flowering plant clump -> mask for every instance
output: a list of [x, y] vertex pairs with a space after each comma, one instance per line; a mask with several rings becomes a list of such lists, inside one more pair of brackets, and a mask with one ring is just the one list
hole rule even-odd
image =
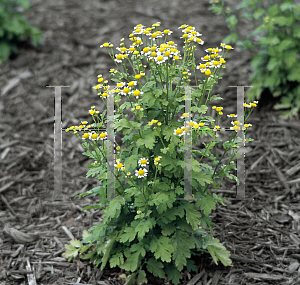
[[237, 29], [238, 18], [233, 14], [228, 6], [225, 11], [225, 0], [211, 0], [212, 5], [209, 9], [218, 15], [221, 14], [225, 17], [228, 28], [233, 32], [222, 40], [227, 43], [235, 43], [240, 46], [242, 50], [250, 49], [254, 56], [251, 61], [251, 65], [255, 71], [251, 74], [250, 81], [254, 88], [249, 88], [245, 95], [248, 100], [259, 99], [264, 89], [269, 89], [273, 96], [281, 98], [281, 103], [274, 106], [274, 109], [287, 109], [279, 117], [287, 119], [287, 118], [298, 117], [300, 110], [300, 65], [299, 61], [300, 55], [300, 4], [293, 0], [280, 0], [282, 1], [269, 0], [264, 3], [260, 0], [242, 0], [240, 4], [235, 7], [236, 10], [245, 10], [239, 17], [240, 18], [245, 18], [250, 21], [253, 27], [253, 31], [247, 36], [245, 40], [242, 40]]
[[[125, 284], [138, 284], [147, 283], [146, 273], [162, 278], [167, 277], [174, 284], [179, 284], [182, 270], [197, 271], [197, 267], [191, 257], [209, 252], [217, 265], [219, 260], [226, 266], [231, 265], [230, 254], [218, 239], [213, 237], [213, 223], [209, 216], [218, 203], [225, 205], [221, 198], [216, 193], [211, 193], [208, 187], [212, 185], [216, 192], [224, 176], [237, 181], [237, 177], [229, 173], [231, 169], [236, 169], [233, 159], [238, 156], [238, 148], [243, 144], [235, 132], [242, 128], [246, 132], [251, 125], [238, 121], [236, 113], [227, 115], [232, 119], [232, 135], [229, 141], [223, 143], [224, 153], [220, 161], [210, 151], [220, 141], [216, 132], [220, 129], [219, 120], [223, 114], [223, 106], [212, 106], [218, 115], [217, 121], [206, 115], [210, 101], [223, 98], [210, 94], [221, 75], [227, 53], [233, 48], [229, 45], [221, 44], [221, 48], [206, 48], [207, 55], [202, 58], [203, 63], [195, 64], [194, 53], [198, 44], [203, 45], [200, 35], [192, 26], [184, 25], [180, 26], [184, 43], [184, 54], [182, 55], [173, 41], [167, 41], [170, 30], [159, 31], [160, 22], [148, 28], [142, 25], [137, 25], [129, 37], [133, 44], [126, 48], [122, 38], [117, 54], [113, 52], [113, 44], [105, 43], [100, 47], [106, 47], [118, 70], [111, 69], [110, 79], [117, 83], [113, 89], [102, 75], [98, 75], [98, 84], [94, 87], [106, 105], [108, 96], [114, 93], [114, 102], [118, 111], [114, 125], [117, 131], [123, 130], [125, 147], [116, 146], [117, 152], [115, 164], [115, 197], [111, 200], [106, 200], [106, 186], [98, 186], [78, 196], [84, 196], [90, 194], [99, 195], [99, 204], [85, 207], [84, 209], [96, 208], [104, 210], [103, 222], [83, 232], [83, 241], [72, 240], [63, 256], [70, 260], [77, 256], [83, 259], [88, 259], [103, 270], [108, 263], [110, 267], [118, 267], [130, 273]], [[104, 120], [105, 111], [100, 115], [93, 105], [89, 111], [95, 123], [89, 125], [87, 121], [82, 122], [80, 126], [72, 126], [66, 131], [72, 131], [83, 141], [83, 145], [87, 150], [84, 154], [95, 160], [89, 167], [87, 177], [97, 175], [100, 181], [105, 181], [107, 171], [105, 145], [107, 141], [107, 132], [100, 131], [99, 127], [105, 127]], [[196, 199], [195, 204], [189, 202], [184, 195], [184, 151], [185, 137], [192, 133], [194, 142], [203, 135], [211, 137], [211, 141], [201, 150], [192, 150], [192, 164], [188, 166], [192, 172], [192, 197]], [[188, 86], [191, 91], [192, 112], [181, 112], [184, 106], [179, 103], [185, 100], [185, 91]], [[190, 77], [189, 66], [193, 70], [197, 87], [192, 89], [189, 85]], [[210, 159], [213, 167], [193, 159], [198, 155]], [[131, 121], [122, 113], [125, 108], [133, 113], [135, 121]], [[225, 154], [229, 155], [229, 162], [217, 169]], [[245, 105], [249, 111], [248, 118], [257, 102]], [[119, 106], [121, 96], [127, 97], [128, 101]], [[179, 121], [175, 117], [179, 112], [181, 116]], [[201, 74], [201, 80], [197, 80], [197, 73]], [[81, 136], [79, 131], [85, 131]], [[126, 63], [132, 68], [131, 72]], [[205, 232], [209, 227], [210, 233]], [[253, 140], [248, 138], [245, 142]], [[102, 207], [103, 202], [107, 207]]]

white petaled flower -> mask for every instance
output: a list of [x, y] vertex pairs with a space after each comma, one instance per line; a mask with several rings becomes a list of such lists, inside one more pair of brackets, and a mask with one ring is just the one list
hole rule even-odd
[[140, 166], [141, 166], [143, 167], [148, 166], [146, 165], [150, 163], [146, 160], [148, 159], [142, 158], [138, 161], [138, 162]]
[[159, 55], [155, 58], [154, 58], [156, 63], [158, 64], [162, 64], [169, 58], [161, 55]]
[[132, 87], [137, 85], [137, 81], [131, 81], [129, 82], [128, 82], [127, 86], [130, 87]]
[[123, 87], [123, 91], [122, 89], [119, 94], [122, 95], [126, 96], [131, 95], [132, 92], [130, 88], [129, 87], [125, 87], [124, 89]]
[[222, 49], [220, 49], [217, 47], [215, 48], [214, 48], [212, 53], [216, 54], [217, 53], [222, 52]]
[[187, 121], [185, 125], [190, 128], [193, 128], [195, 124], [196, 126], [197, 122], [193, 121]]
[[139, 177], [137, 178], [142, 178], [147, 176], [147, 171], [148, 173], [147, 169], [143, 168], [145, 169], [140, 168], [139, 170], [135, 170], [135, 175]]
[[124, 82], [120, 82], [118, 83], [117, 84], [117, 88], [121, 88], [125, 86], [127, 84]]
[[210, 56], [208, 55], [205, 56], [200, 59], [203, 61], [209, 61], [210, 60]]
[[135, 29], [132, 33], [136, 35], [141, 34], [143, 34], [145, 30], [146, 29], [144, 29], [141, 27], [136, 28], [135, 26]]
[[117, 169], [118, 170], [120, 171], [121, 169], [123, 171], [125, 165], [124, 165], [120, 162], [116, 163], [118, 164], [114, 164], [114, 165]]
[[90, 139], [94, 141], [98, 140], [101, 138], [97, 135], [99, 134], [93, 133], [90, 135]]
[[229, 114], [231, 115], [227, 115], [227, 117], [232, 118], [233, 117], [237, 117], [237, 115], [233, 114]]
[[[140, 37], [136, 37], [135, 42], [133, 46], [133, 47], [141, 45], [143, 43], [141, 38]], [[140, 43], [138, 42], [141, 41]]]
[[105, 139], [107, 139], [107, 132], [103, 132], [99, 135], [99, 139], [103, 141]]
[[169, 30], [168, 30], [164, 30], [164, 34], [166, 35], [170, 35], [174, 32]]
[[123, 54], [115, 54], [116, 59], [114, 60], [118, 63], [122, 63], [123, 58]]
[[183, 135], [185, 135], [185, 131], [181, 128], [176, 128], [178, 129], [175, 129], [173, 134], [176, 135], [180, 136], [181, 137]]
[[[92, 133], [88, 133], [89, 136], [87, 137], [82, 136], [83, 141], [84, 140], [91, 139], [91, 137]], [[86, 130], [88, 130], [87, 128]]]

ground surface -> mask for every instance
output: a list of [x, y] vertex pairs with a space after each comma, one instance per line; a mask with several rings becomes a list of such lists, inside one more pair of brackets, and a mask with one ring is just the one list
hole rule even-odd
[[[63, 128], [78, 124], [82, 120], [91, 120], [88, 111], [93, 104], [102, 111], [104, 107], [92, 88], [97, 84], [97, 74], [106, 76], [114, 64], [105, 51], [98, 46], [108, 40], [118, 47], [119, 39], [128, 37], [134, 26], [140, 23], [149, 26], [158, 21], [162, 22], [162, 29], [169, 28], [174, 31], [172, 39], [180, 45], [178, 26], [185, 23], [193, 26], [200, 32], [205, 43], [203, 49], [199, 48], [198, 59], [205, 55], [204, 48], [217, 47], [229, 32], [222, 16], [217, 16], [207, 9], [209, 5], [208, 1], [153, 0], [149, 1], [98, 1], [94, 0], [80, 1], [71, 0], [49, 1], [33, 0], [32, 10], [25, 13], [30, 22], [44, 31], [44, 46], [36, 48], [21, 47], [19, 54], [1, 66], [0, 77], [1, 92], [0, 97], [0, 228], [0, 285], [28, 284], [30, 269], [35, 271], [36, 284], [124, 284], [118, 269], [101, 271], [78, 261], [69, 263], [61, 257], [65, 245], [74, 237], [80, 239], [82, 231], [100, 222], [102, 214], [92, 210], [81, 212], [82, 208], [95, 202], [92, 198], [73, 199], [75, 195], [95, 186], [97, 179], [85, 179], [86, 165], [92, 162], [82, 155], [83, 150], [75, 136], [63, 132], [63, 201], [52, 202], [50, 198], [53, 190], [53, 91], [44, 85], [71, 85], [63, 90]], [[259, 105], [249, 119], [253, 126], [246, 135], [254, 139], [246, 148], [245, 166], [246, 170], [246, 201], [228, 201], [227, 207], [219, 206], [211, 215], [216, 225], [215, 234], [232, 254], [233, 267], [216, 266], [208, 255], [198, 260], [198, 272], [193, 275], [184, 274], [183, 284], [221, 284], [298, 284], [300, 269], [300, 209], [299, 205], [300, 173], [299, 155], [300, 147], [300, 120], [287, 122], [277, 119], [280, 112], [272, 110], [272, 96], [266, 92]], [[249, 78], [252, 72], [250, 65], [252, 54], [236, 48], [228, 56], [223, 78], [214, 90], [214, 94], [221, 94], [225, 114], [236, 113], [236, 89], [227, 87], [233, 85], [249, 85]], [[234, 184], [227, 182], [220, 188], [219, 195], [235, 198]], [[238, 28], [247, 35], [249, 27], [245, 21]], [[164, 284], [152, 278], [148, 284]], [[232, 8], [239, 1], [228, 1]], [[13, 230], [24, 232], [23, 237]], [[225, 119], [223, 127], [229, 123]]]

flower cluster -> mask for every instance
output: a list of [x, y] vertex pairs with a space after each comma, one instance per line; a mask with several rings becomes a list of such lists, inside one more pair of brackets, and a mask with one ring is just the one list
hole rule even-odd
[[[174, 33], [167, 29], [163, 31], [156, 30], [160, 25], [159, 21], [148, 28], [140, 24], [133, 28], [135, 29], [129, 36], [132, 43], [129, 48], [125, 48], [124, 39], [121, 39], [120, 47], [116, 48], [118, 52], [114, 54], [112, 50], [114, 45], [109, 42], [103, 44], [99, 47], [105, 47], [116, 64], [119, 70], [110, 69], [111, 75], [118, 75], [121, 71], [118, 64], [122, 64], [126, 70], [124, 60], [128, 60], [132, 66], [129, 56], [132, 55], [132, 60], [140, 60], [139, 69], [126, 81], [117, 82], [114, 88], [108, 85], [108, 80], [104, 80], [101, 74], [98, 75], [98, 85], [92, 87], [97, 90], [102, 99], [107, 99], [108, 94], [111, 92], [117, 95], [125, 96], [129, 98], [135, 97], [136, 103], [132, 106], [131, 111], [137, 111], [144, 112], [144, 107], [137, 101], [143, 94], [141, 81], [145, 74], [146, 65], [142, 64], [141, 60], [145, 58], [153, 72], [161, 65], [165, 66], [167, 63], [174, 67], [175, 61], [180, 61], [182, 58], [176, 44], [172, 41], [167, 41], [167, 36]], [[219, 55], [222, 49], [217, 48], [209, 48], [205, 50], [208, 54], [201, 58], [202, 62], [195, 67], [208, 76], [213, 77], [212, 72], [213, 69], [224, 68], [226, 62], [223, 56]], [[181, 137], [193, 131], [209, 130], [204, 121], [197, 122], [193, 120], [189, 119], [190, 113], [183, 113], [181, 118], [186, 120], [184, 126], [174, 129], [173, 135]], [[201, 34], [196, 31], [194, 26], [182, 25], [178, 29], [182, 30], [182, 38], [185, 42], [185, 46], [186, 50], [195, 50], [195, 44], [203, 45], [204, 41], [200, 39]], [[94, 131], [83, 133], [82, 139], [94, 141], [107, 139], [107, 132], [103, 132], [99, 134]], [[145, 167], [149, 162], [145, 157], [139, 160], [140, 169], [135, 170], [135, 175], [139, 178], [146, 177], [148, 171]], [[88, 131], [91, 125], [86, 126], [87, 122], [83, 122], [79, 127], [73, 126], [67, 129], [67, 131], [73, 130], [75, 132], [83, 130]], [[157, 124], [154, 130], [158, 134], [157, 127], [162, 127], [162, 123], [154, 119], [147, 123], [150, 126]], [[98, 117], [99, 111], [95, 111], [95, 106], [92, 106], [89, 112], [93, 117], [95, 122]], [[236, 121], [231, 121], [233, 126], [229, 129], [237, 131], [240, 127], [240, 122]], [[117, 159], [115, 166], [118, 170], [125, 171], [125, 166]], [[188, 79], [189, 71], [187, 68], [182, 68], [182, 75], [183, 79]], [[223, 114], [223, 107], [218, 107], [214, 106], [211, 108], [218, 112], [218, 116]], [[248, 104], [243, 105], [248, 108], [255, 107], [258, 101]], [[220, 46], [227, 50], [234, 49], [230, 46], [223, 43]], [[217, 131], [221, 126], [214, 125], [212, 130]], [[157, 165], [161, 156], [158, 156], [153, 164]], [[243, 130], [251, 126], [251, 124], [245, 124]], [[165, 40], [162, 44], [160, 41], [165, 35]], [[236, 117], [236, 114], [230, 114], [229, 117]], [[127, 172], [127, 177], [131, 174]]]

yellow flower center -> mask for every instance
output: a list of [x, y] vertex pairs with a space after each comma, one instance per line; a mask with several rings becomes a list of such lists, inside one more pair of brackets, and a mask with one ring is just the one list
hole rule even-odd
[[205, 71], [205, 75], [210, 75], [211, 73], [211, 71], [209, 69]]

